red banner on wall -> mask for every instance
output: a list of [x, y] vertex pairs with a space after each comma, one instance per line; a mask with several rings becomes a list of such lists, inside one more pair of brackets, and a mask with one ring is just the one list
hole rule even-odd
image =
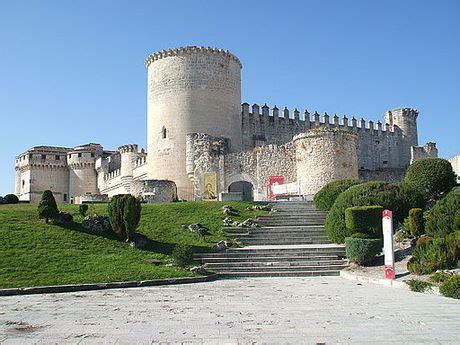
[[283, 184], [284, 182], [284, 176], [269, 176], [268, 187], [268, 194], [269, 200], [273, 200], [275, 196], [273, 192], [273, 185], [278, 184]]

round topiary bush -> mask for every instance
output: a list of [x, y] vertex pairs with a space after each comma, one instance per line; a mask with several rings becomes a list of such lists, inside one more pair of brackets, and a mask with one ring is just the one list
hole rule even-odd
[[455, 231], [455, 217], [460, 208], [460, 187], [456, 187], [442, 199], [438, 201], [428, 213], [425, 228], [426, 233], [434, 237], [445, 237], [446, 235]]
[[458, 299], [460, 299], [460, 275], [455, 275], [448, 279], [442, 283], [439, 289], [442, 295], [446, 297], [450, 297]]
[[0, 196], [0, 205], [3, 204], [5, 204], [4, 197]]
[[3, 202], [6, 204], [18, 204], [19, 202], [19, 198], [14, 194], [8, 194], [3, 197]]
[[411, 208], [416, 207], [423, 207], [424, 204], [422, 195], [411, 187], [401, 183], [389, 183], [378, 181], [372, 181], [353, 186], [342, 193], [338, 196], [327, 216], [325, 225], [328, 238], [335, 243], [343, 243], [346, 237], [348, 237], [354, 232], [347, 229], [345, 218], [345, 210], [350, 207], [357, 206], [379, 205], [385, 209], [391, 209], [393, 213], [395, 223], [402, 222]]
[[41, 219], [45, 219], [45, 222], [48, 223], [50, 219], [57, 219], [59, 215], [59, 210], [58, 210], [56, 202], [52, 192], [49, 190], [45, 190], [42, 195], [41, 201], [39, 202], [38, 206], [38, 210], [39, 218]]
[[405, 219], [404, 224], [404, 230], [412, 237], [418, 237], [424, 234], [424, 221], [423, 210], [420, 208], [413, 208], [409, 210], [409, 212], [408, 217]]
[[441, 158], [427, 158], [416, 161], [408, 167], [405, 177], [405, 182], [412, 185], [422, 193], [427, 201], [439, 200], [441, 198], [453, 188], [456, 184], [456, 176], [449, 161]]
[[335, 181], [329, 183], [323, 187], [320, 191], [316, 193], [313, 200], [316, 207], [321, 210], [325, 211], [329, 211], [336, 199], [342, 192], [346, 190], [352, 186], [362, 183], [362, 181], [354, 180], [341, 180]]
[[350, 207], [345, 210], [345, 222], [348, 233], [362, 233], [367, 234], [371, 237], [375, 238], [379, 237], [382, 233], [382, 215], [383, 207], [381, 206], [371, 205], [373, 206], [358, 206]]
[[354, 237], [348, 237], [345, 239], [346, 253], [346, 257], [351, 261], [361, 265], [371, 262], [375, 257], [375, 256], [381, 252], [382, 248], [382, 241], [379, 239], [370, 239]]
[[89, 208], [90, 207], [86, 204], [82, 204], [80, 205], [79, 206], [79, 212], [82, 217], [85, 217], [87, 212]]
[[175, 246], [173, 250], [172, 255], [173, 260], [176, 265], [183, 268], [188, 266], [193, 263], [193, 250], [191, 246], [186, 244], [180, 243]]

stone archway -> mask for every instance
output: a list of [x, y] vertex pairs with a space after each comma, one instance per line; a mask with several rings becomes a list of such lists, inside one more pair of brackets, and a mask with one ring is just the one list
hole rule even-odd
[[247, 181], [237, 181], [232, 183], [231, 183], [228, 188], [229, 193], [230, 192], [241, 192], [243, 196], [243, 201], [253, 201], [254, 199], [254, 188], [253, 184]]

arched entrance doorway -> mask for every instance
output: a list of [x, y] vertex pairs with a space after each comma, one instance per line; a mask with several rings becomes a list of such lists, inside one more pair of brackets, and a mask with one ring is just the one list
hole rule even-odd
[[253, 191], [253, 186], [250, 182], [244, 181], [236, 181], [238, 182], [234, 182], [229, 185], [228, 190], [230, 192], [241, 192], [243, 195], [243, 201], [252, 201], [254, 200]]

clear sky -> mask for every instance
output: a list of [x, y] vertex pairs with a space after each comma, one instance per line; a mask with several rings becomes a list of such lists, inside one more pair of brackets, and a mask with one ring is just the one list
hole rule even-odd
[[101, 143], [106, 149], [115, 149], [124, 143], [137, 143], [144, 147], [146, 142], [146, 71], [143, 62], [148, 54], [166, 48], [190, 45], [203, 45], [229, 49], [242, 60], [242, 101], [313, 111], [343, 114], [378, 121], [386, 110], [402, 106], [413, 107], [419, 110], [419, 142], [437, 141], [441, 157], [449, 157], [460, 152], [460, 1], [422, 1], [418, 0], [372, 1], [368, 0], [268, 1], [198, 1], [140, 1], [0, 0], [0, 195], [14, 191], [14, 157], [32, 146], [43, 145], [73, 146], [89, 142]]

